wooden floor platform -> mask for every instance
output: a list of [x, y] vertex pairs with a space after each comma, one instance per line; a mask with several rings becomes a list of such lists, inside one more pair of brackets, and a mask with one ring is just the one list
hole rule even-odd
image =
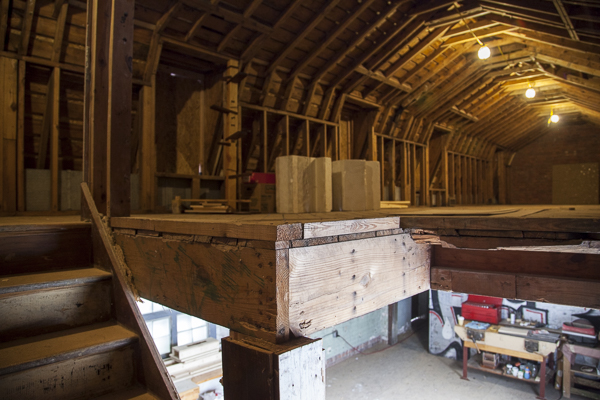
[[[273, 342], [285, 342], [291, 336], [304, 336], [364, 314], [431, 288], [445, 290], [600, 308], [600, 206], [476, 206], [466, 207], [411, 208], [365, 212], [338, 212], [311, 214], [235, 214], [231, 215], [143, 214], [111, 219], [115, 241], [121, 248], [134, 284], [141, 296], [169, 307], [230, 328], [234, 331]], [[16, 217], [0, 219], [0, 231], [22, 229], [26, 225], [40, 227], [56, 223], [74, 226], [82, 224], [77, 216], [69, 217]]]

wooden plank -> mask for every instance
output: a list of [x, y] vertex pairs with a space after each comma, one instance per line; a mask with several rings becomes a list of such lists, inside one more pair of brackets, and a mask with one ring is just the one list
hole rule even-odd
[[2, 0], [0, 7], [0, 52], [4, 51], [4, 47], [5, 41], [7, 34], [9, 9], [11, 1], [9, 0]]
[[60, 172], [59, 159], [59, 133], [60, 97], [60, 68], [55, 67], [52, 74], [53, 86], [52, 97], [51, 140], [51, 156], [50, 160], [51, 180], [51, 211], [58, 211], [60, 206], [59, 199], [59, 176]]
[[39, 145], [37, 163], [37, 169], [45, 169], [48, 150], [48, 141], [50, 140], [52, 128], [53, 106], [54, 78], [54, 68], [48, 81], [45, 101], [46, 105], [44, 112], [42, 123], [42, 129], [39, 141]]
[[505, 274], [486, 272], [480, 272], [461, 270], [451, 270], [451, 290], [457, 292], [507, 298], [511, 299], [518, 298], [516, 284], [516, 279], [514, 274]]
[[35, 11], [36, 0], [27, 0], [25, 12], [23, 20], [23, 25], [21, 29], [21, 40], [19, 44], [18, 53], [20, 55], [26, 55], [28, 51], [30, 40], [31, 31], [33, 23], [33, 19]]
[[67, 2], [62, 2], [59, 9], [58, 6], [61, 1], [57, 1], [56, 6], [60, 11], [56, 24], [56, 29], [54, 39], [51, 61], [54, 62], [59, 62], [62, 48], [67, 16], [69, 3]]
[[2, 126], [0, 129], [0, 139], [3, 142], [0, 146], [0, 151], [2, 167], [0, 167], [0, 176], [3, 182], [0, 186], [0, 209], [12, 213], [17, 211], [17, 140], [18, 118], [17, 106], [18, 102], [18, 61], [13, 59], [2, 57], [0, 61], [2, 65], [0, 69], [0, 77], [3, 81], [0, 96], [0, 117], [2, 120]]
[[363, 219], [353, 220], [306, 223], [304, 225], [304, 239], [359, 233], [367, 232], [371, 232], [390, 229], [399, 229], [400, 217], [389, 217], [387, 218]]
[[417, 245], [408, 234], [378, 237], [356, 241], [348, 241], [317, 246], [289, 249], [290, 330], [297, 336], [305, 335], [332, 326], [375, 310], [413, 295], [429, 289], [429, 249], [427, 245]]
[[593, 280], [551, 277], [547, 277], [527, 275], [517, 275], [517, 288], [516, 298], [523, 299], [590, 308], [600, 308], [600, 279]]
[[600, 280], [600, 270], [594, 266], [600, 265], [600, 254], [575, 254], [571, 253], [507, 250], [472, 250], [445, 248], [435, 245], [432, 252], [432, 265], [439, 267], [466, 269], [474, 271], [488, 271], [492, 270], [499, 273], [520, 273], [570, 278], [595, 279]]
[[110, 31], [108, 74], [109, 89], [108, 104], [108, 111], [109, 119], [107, 135], [107, 214], [108, 218], [126, 216], [130, 215], [130, 182], [131, 132], [132, 86], [133, 30], [134, 0], [112, 0], [112, 9]]
[[194, 242], [170, 241], [151, 237], [122, 235], [116, 234], [116, 241], [122, 248], [140, 296], [177, 310], [229, 328], [235, 331], [274, 342], [278, 336], [277, 325], [277, 258], [275, 250], [271, 250]]
[[17, 210], [21, 212], [25, 210], [25, 179], [24, 164], [25, 148], [24, 144], [25, 130], [25, 97], [26, 61], [19, 61], [18, 70], [18, 78], [17, 95], [18, 99], [17, 114], [18, 119], [17, 126], [17, 179]]
[[154, 210], [156, 206], [156, 159], [155, 126], [156, 75], [151, 76], [151, 85], [142, 87], [140, 94], [140, 98], [142, 121], [142, 133], [140, 173], [140, 208], [143, 210]]

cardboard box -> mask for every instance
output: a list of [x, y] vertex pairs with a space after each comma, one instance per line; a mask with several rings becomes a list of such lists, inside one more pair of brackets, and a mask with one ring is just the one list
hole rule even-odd
[[275, 213], [276, 195], [275, 184], [269, 184], [257, 183], [253, 184], [242, 184], [243, 198], [250, 199], [249, 211], [259, 213]]

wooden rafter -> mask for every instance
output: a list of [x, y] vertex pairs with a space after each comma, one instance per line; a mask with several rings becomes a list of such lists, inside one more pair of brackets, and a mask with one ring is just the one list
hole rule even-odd
[[58, 18], [62, 8], [66, 1], [64, 0], [56, 0], [55, 4], [54, 5], [53, 18]]
[[27, 0], [24, 18], [23, 19], [23, 23], [21, 31], [21, 40], [19, 44], [18, 54], [23, 55], [27, 54], [30, 40], [30, 36], [33, 23], [33, 19], [35, 10], [36, 0]]
[[[238, 23], [235, 27], [228, 32], [219, 44], [217, 48], [217, 52], [222, 52], [227, 46], [232, 38], [235, 37], [242, 27], [242, 23]], [[253, 0], [251, 4], [246, 8], [243, 14], [244, 21], [248, 20], [256, 9], [262, 2], [262, 0]]]
[[[262, 33], [254, 38], [251, 43], [247, 46], [245, 51], [242, 53], [241, 60], [245, 63], [251, 60], [256, 54], [264, 43], [272, 34]], [[273, 26], [272, 32], [277, 31], [286, 20], [295, 12], [297, 8], [301, 6], [302, 2], [301, 0], [293, 0], [288, 6], [284, 12], [279, 16], [277, 22]]]
[[63, 2], [59, 11], [56, 28], [53, 46], [53, 50], [51, 60], [53, 62], [59, 62], [65, 29], [68, 10], [69, 5], [68, 2]]
[[431, 32], [416, 45], [404, 54], [388, 68], [385, 72], [385, 76], [389, 77], [396, 74], [399, 70], [403, 68], [415, 57], [423, 51], [426, 47], [431, 45], [441, 37], [446, 32], [448, 28], [440, 27]]
[[162, 49], [161, 36], [162, 32], [167, 26], [175, 14], [183, 4], [183, 0], [178, 0], [175, 4], [168, 9], [156, 23], [152, 36], [144, 73], [144, 81], [149, 83], [151, 76], [156, 73]]
[[311, 20], [298, 32], [297, 32], [293, 41], [285, 46], [278, 54], [275, 59], [271, 61], [266, 73], [267, 76], [272, 73], [283, 61], [304, 39], [307, 35], [314, 30], [318, 24], [336, 7], [340, 0], [332, 0], [325, 3], [324, 7], [317, 11]]
[[580, 40], [577, 33], [567, 12], [561, 0], [552, 0], [570, 36], [574, 40]]
[[291, 81], [325, 49], [343, 32], [345, 31], [352, 22], [366, 10], [370, 7], [375, 0], [366, 0], [355, 10], [347, 15], [345, 19], [337, 25], [333, 31], [326, 34], [325, 39], [321, 42], [316, 44], [313, 50], [303, 59], [297, 63], [293, 70], [289, 73], [288, 81]]
[[10, 5], [10, 0], [2, 0], [0, 6], [0, 52], [4, 50], [4, 46], [7, 34], [8, 26], [8, 17]]

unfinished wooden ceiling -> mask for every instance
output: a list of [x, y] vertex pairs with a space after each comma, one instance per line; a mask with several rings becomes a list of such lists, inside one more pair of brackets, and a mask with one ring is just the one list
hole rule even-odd
[[[345, 99], [381, 106], [376, 126], [378, 132], [424, 142], [431, 134], [413, 131], [435, 126], [459, 133], [462, 137], [516, 151], [550, 130], [548, 120], [551, 113], [560, 115], [562, 123], [585, 121], [600, 125], [600, 2], [596, 0], [508, 0], [452, 1], [314, 0], [138, 0], [135, 7], [134, 84], [147, 85], [159, 66], [175, 73], [208, 73], [220, 70], [229, 59], [238, 59], [242, 68], [240, 97], [242, 101], [330, 120], [338, 119]], [[83, 74], [86, 34], [86, 2], [70, 0], [1, 0], [0, 39], [3, 55]], [[477, 54], [479, 46], [475, 36], [491, 49], [491, 58], [479, 61]], [[535, 99], [525, 99], [524, 92], [531, 85], [537, 92]]]

